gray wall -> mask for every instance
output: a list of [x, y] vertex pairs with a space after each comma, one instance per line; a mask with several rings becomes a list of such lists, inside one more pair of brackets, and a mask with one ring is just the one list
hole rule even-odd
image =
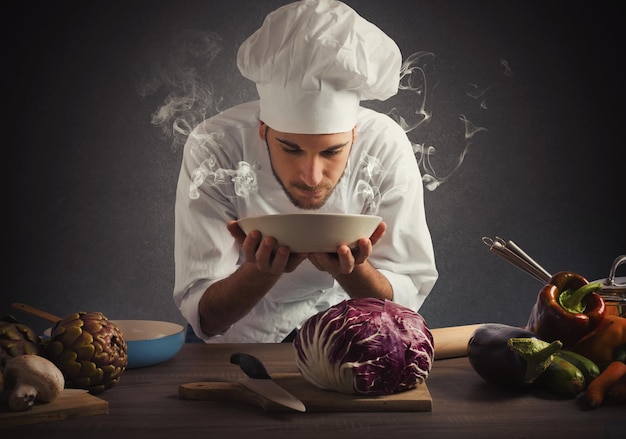
[[[5, 118], [5, 182], [8, 248], [7, 279], [0, 301], [0, 314], [10, 313], [39, 330], [49, 325], [11, 309], [12, 302], [25, 302], [61, 316], [80, 310], [104, 312], [109, 318], [182, 320], [170, 297], [173, 285], [173, 204], [183, 136], [173, 134], [171, 117], [160, 123], [152, 118], [170, 97], [182, 97], [189, 80], [211, 92], [177, 115], [192, 123], [201, 116], [256, 97], [254, 87], [239, 75], [234, 61], [238, 45], [260, 25], [264, 16], [284, 1], [155, 1], [102, 2], [54, 1], [1, 7], [18, 30], [4, 37]], [[437, 153], [421, 160], [421, 169], [437, 176], [442, 183], [424, 196], [441, 277], [421, 311], [431, 327], [494, 321], [523, 325], [541, 284], [489, 252], [480, 238], [499, 235], [516, 242], [550, 271], [573, 270], [592, 280], [606, 277], [613, 258], [626, 252], [624, 221], [614, 211], [624, 204], [624, 88], [617, 57], [623, 50], [623, 36], [612, 36], [619, 16], [615, 2], [598, 2], [577, 12], [569, 2], [517, 1], [379, 1], [353, 0], [347, 2], [396, 40], [405, 57], [423, 50], [436, 56], [424, 65], [428, 88], [421, 96], [406, 90], [390, 102], [374, 106], [382, 111], [396, 110], [411, 122], [423, 102], [432, 117], [408, 134], [415, 145], [434, 146]], [[461, 115], [481, 130], [466, 140]], [[208, 48], [210, 61], [194, 56]], [[465, 150], [464, 161], [454, 168]]]

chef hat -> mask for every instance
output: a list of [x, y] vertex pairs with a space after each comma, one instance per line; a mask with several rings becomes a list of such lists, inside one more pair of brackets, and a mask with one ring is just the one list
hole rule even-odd
[[237, 64], [243, 76], [255, 82], [260, 98], [260, 118], [270, 127], [283, 132], [307, 134], [337, 133], [351, 130], [356, 125], [359, 101], [373, 99], [384, 100], [397, 93], [400, 76], [401, 54], [396, 44], [376, 26], [364, 19], [342, 2], [331, 0], [303, 0], [280, 7], [266, 17], [261, 27], [242, 44], [238, 52]]

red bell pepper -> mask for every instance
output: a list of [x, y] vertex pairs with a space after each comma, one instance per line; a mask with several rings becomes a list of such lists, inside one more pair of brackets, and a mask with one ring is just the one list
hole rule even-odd
[[561, 340], [564, 348], [570, 347], [596, 328], [604, 318], [606, 311], [604, 299], [594, 292], [602, 289], [601, 282], [589, 283], [585, 278], [578, 274], [564, 271], [553, 275], [547, 284], [539, 291], [536, 302], [531, 311], [526, 328], [536, 334], [541, 339], [547, 341]]

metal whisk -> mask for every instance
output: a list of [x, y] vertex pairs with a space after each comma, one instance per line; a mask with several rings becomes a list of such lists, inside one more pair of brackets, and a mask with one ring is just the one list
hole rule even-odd
[[526, 253], [516, 244], [512, 241], [508, 241], [496, 236], [495, 239], [483, 236], [482, 240], [485, 245], [489, 246], [489, 250], [497, 255], [543, 283], [547, 283], [552, 275]]

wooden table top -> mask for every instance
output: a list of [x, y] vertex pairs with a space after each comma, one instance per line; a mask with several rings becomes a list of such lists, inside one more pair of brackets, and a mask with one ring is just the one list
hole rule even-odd
[[321, 413], [269, 412], [256, 406], [234, 401], [205, 401], [180, 399], [177, 388], [182, 384], [201, 381], [231, 381], [241, 376], [240, 369], [228, 362], [232, 352], [244, 352], [253, 354], [262, 360], [270, 373], [296, 372], [291, 344], [185, 344], [176, 357], [160, 365], [125, 371], [118, 385], [98, 395], [109, 403], [109, 413], [10, 428], [0, 429], [0, 437], [63, 438], [73, 437], [118, 439], [123, 437], [152, 438], [232, 438], [253, 436], [277, 438], [286, 437], [299, 439], [332, 437], [347, 438], [492, 438], [624, 438], [626, 430], [626, 405], [601, 407], [594, 410], [586, 410], [575, 400], [559, 400], [547, 399], [531, 393], [506, 392], [490, 387], [473, 371], [466, 357], [437, 360], [426, 382], [433, 399], [432, 412], [325, 412]]

